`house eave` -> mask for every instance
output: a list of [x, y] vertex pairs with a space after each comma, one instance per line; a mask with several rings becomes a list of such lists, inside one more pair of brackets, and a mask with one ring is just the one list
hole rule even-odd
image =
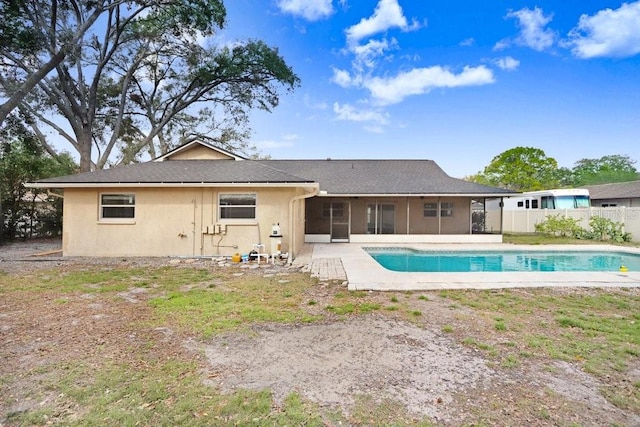
[[151, 183], [139, 182], [116, 182], [94, 183], [39, 183], [26, 183], [24, 187], [31, 188], [112, 188], [116, 187], [137, 188], [168, 188], [191, 187], [207, 187], [211, 188], [220, 187], [239, 187], [270, 188], [309, 188], [317, 190], [319, 186], [319, 183], [305, 182], [298, 182], [294, 183], [288, 182], [229, 182], [219, 183], [197, 182], [155, 182]]
[[456, 197], [487, 198], [511, 197], [519, 195], [521, 193], [331, 193], [320, 190], [318, 196], [321, 197]]

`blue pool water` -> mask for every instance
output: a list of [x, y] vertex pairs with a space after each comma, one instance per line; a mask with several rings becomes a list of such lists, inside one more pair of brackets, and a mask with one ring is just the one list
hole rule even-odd
[[622, 252], [568, 251], [441, 251], [434, 252], [428, 251], [419, 251], [407, 248], [364, 248], [378, 263], [388, 270], [404, 272], [509, 272], [528, 271], [532, 272], [575, 271], [589, 272], [600, 271], [620, 271], [620, 267], [624, 265], [630, 271], [640, 271], [640, 255]]

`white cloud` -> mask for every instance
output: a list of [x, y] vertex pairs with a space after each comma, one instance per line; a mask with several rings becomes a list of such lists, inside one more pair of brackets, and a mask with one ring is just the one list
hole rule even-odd
[[624, 3], [617, 10], [607, 9], [601, 10], [592, 16], [582, 15], [576, 27], [570, 31], [567, 45], [572, 47], [572, 53], [576, 56], [584, 59], [598, 57], [628, 57], [640, 53], [640, 0], [632, 3]]
[[333, 12], [332, 0], [279, 0], [277, 4], [281, 11], [292, 14], [293, 15], [300, 16], [310, 21], [316, 21], [330, 16]]
[[494, 45], [493, 49], [497, 51], [499, 51], [507, 48], [511, 45], [511, 41], [508, 39], [504, 39], [499, 41]]
[[333, 68], [333, 76], [331, 79], [332, 82], [337, 84], [342, 87], [345, 88], [352, 86], [353, 82], [350, 74], [348, 71], [335, 68]]
[[440, 66], [434, 66], [426, 68], [417, 68], [407, 72], [401, 73], [391, 78], [381, 78], [377, 77], [366, 80], [363, 84], [370, 92], [375, 102], [381, 105], [386, 105], [398, 103], [408, 96], [427, 93], [434, 88], [470, 86], [489, 84], [495, 82], [493, 72], [485, 66], [471, 67], [464, 67], [463, 71], [456, 74]]
[[387, 29], [397, 27], [404, 31], [413, 31], [421, 26], [414, 20], [409, 24], [397, 0], [380, 0], [372, 16], [368, 18], [363, 18], [359, 23], [349, 27], [346, 31], [347, 39], [351, 44], [369, 36], [386, 31]]
[[390, 41], [384, 39], [382, 40], [369, 40], [365, 45], [356, 45], [351, 47], [351, 50], [355, 56], [355, 59], [353, 64], [356, 69], [362, 70], [363, 67], [372, 68], [376, 66], [376, 59], [383, 56], [389, 49], [397, 47], [397, 42], [394, 38]]
[[533, 9], [524, 8], [517, 11], [511, 11], [505, 16], [508, 18], [513, 18], [517, 19], [520, 32], [515, 39], [505, 39], [498, 42], [494, 47], [495, 50], [501, 50], [513, 44], [528, 47], [537, 51], [542, 51], [552, 46], [556, 37], [556, 32], [544, 27], [553, 19], [553, 14], [545, 15], [541, 8], [536, 7]]
[[461, 41], [459, 44], [461, 46], [471, 46], [475, 44], [475, 39], [472, 37], [471, 37]]
[[[341, 105], [336, 102], [333, 107], [334, 112], [339, 120], [342, 120], [358, 122], [370, 122], [379, 125], [385, 125], [389, 123], [388, 114], [375, 110], [359, 110], [348, 104]], [[376, 127], [375, 125], [369, 127]]]
[[520, 61], [515, 59], [509, 55], [505, 57], [499, 58], [494, 59], [492, 62], [501, 69], [508, 71], [513, 71], [517, 69], [520, 65]]

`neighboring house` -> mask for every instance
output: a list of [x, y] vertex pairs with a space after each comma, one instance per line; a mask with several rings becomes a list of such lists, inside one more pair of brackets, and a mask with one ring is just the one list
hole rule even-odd
[[637, 181], [623, 182], [584, 186], [589, 190], [591, 201], [591, 205], [595, 207], [640, 207], [640, 180]]
[[432, 160], [249, 160], [198, 141], [183, 145], [153, 161], [74, 175], [47, 179], [28, 185], [32, 187], [62, 189], [64, 194], [63, 250], [64, 256], [216, 256], [248, 253], [256, 243], [263, 243], [268, 253], [275, 234], [281, 242], [281, 251], [293, 259], [304, 242], [428, 242], [501, 241], [501, 234], [472, 234], [472, 201], [514, 195], [512, 191], [482, 185], [450, 177]]

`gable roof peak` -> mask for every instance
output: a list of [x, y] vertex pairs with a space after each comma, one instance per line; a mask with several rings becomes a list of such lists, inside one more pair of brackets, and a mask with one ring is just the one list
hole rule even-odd
[[231, 160], [247, 160], [246, 158], [230, 151], [201, 140], [194, 140], [183, 144], [152, 160], [155, 162], [160, 162], [170, 160], [174, 157], [178, 156], [179, 158], [185, 153], [191, 150], [201, 147], [216, 153]]

